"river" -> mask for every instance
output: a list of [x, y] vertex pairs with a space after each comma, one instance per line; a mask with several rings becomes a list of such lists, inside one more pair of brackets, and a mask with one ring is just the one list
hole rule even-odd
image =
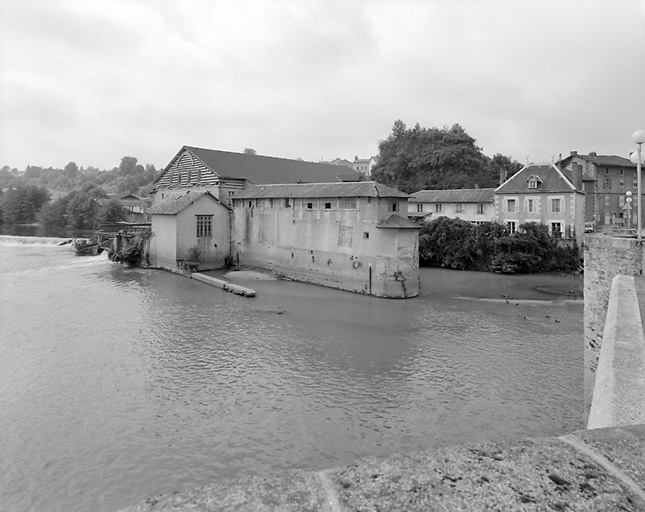
[[152, 495], [191, 485], [289, 468], [318, 469], [348, 464], [358, 457], [473, 441], [562, 434], [581, 428], [583, 376], [581, 276], [550, 275], [515, 276], [421, 268], [421, 295], [415, 299], [391, 300], [370, 297], [299, 283], [269, 280], [237, 281], [258, 291], [256, 298], [244, 298], [168, 272], [123, 267], [102, 257], [77, 257], [70, 246], [57, 246], [54, 239], [0, 236], [0, 511], [115, 511]]

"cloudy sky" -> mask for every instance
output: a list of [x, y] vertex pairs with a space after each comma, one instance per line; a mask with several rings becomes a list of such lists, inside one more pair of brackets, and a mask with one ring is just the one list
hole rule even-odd
[[572, 150], [629, 156], [632, 131], [645, 127], [645, 0], [384, 0], [1, 0], [0, 5], [0, 164], [23, 169], [28, 165], [63, 167], [68, 162], [110, 170], [126, 155], [163, 168], [183, 144], [239, 152], [248, 146], [265, 155], [312, 160], [363, 157], [378, 154], [378, 141], [387, 137], [395, 120], [402, 119], [408, 126], [439, 127], [460, 123], [489, 157], [498, 152], [522, 161], [544, 162]]

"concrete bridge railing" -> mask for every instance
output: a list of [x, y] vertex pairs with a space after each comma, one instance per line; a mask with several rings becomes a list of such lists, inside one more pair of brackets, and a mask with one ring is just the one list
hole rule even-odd
[[643, 278], [616, 274], [612, 281], [603, 339], [601, 347], [587, 428], [592, 429], [598, 428], [645, 424], [645, 339], [641, 314], [641, 304], [645, 308], [645, 284]]

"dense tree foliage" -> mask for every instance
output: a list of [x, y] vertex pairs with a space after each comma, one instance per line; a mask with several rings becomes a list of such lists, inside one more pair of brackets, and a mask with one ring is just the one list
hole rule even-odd
[[160, 174], [153, 164], [140, 165], [135, 157], [126, 156], [122, 158], [118, 167], [102, 171], [95, 167], [80, 168], [75, 162], [71, 161], [62, 169], [49, 167], [29, 166], [22, 172], [8, 166], [0, 167], [0, 223], [11, 224], [37, 222], [44, 226], [54, 226], [78, 229], [92, 229], [100, 223], [100, 219], [118, 219], [118, 214], [112, 202], [109, 210], [102, 210], [108, 194], [124, 195], [133, 194], [143, 197], [148, 195], [154, 180]]
[[509, 177], [521, 168], [520, 164], [500, 154], [495, 155], [492, 159], [485, 156], [472, 137], [457, 123], [449, 128], [423, 128], [417, 123], [414, 128], [408, 129], [402, 121], [397, 120], [388, 138], [379, 143], [379, 161], [372, 171], [372, 176], [374, 180], [408, 193], [412, 193], [424, 189], [445, 189], [481, 187], [492, 187], [499, 184], [500, 171], [504, 171]]
[[511, 234], [505, 224], [493, 222], [477, 225], [458, 219], [440, 217], [424, 224], [420, 232], [419, 241], [420, 264], [426, 266], [435, 266], [465, 270], [495, 271], [505, 273], [527, 273], [576, 270], [580, 264], [578, 247], [560, 247], [557, 238], [550, 235], [547, 226], [535, 223], [528, 223], [520, 225], [516, 233]]
[[16, 187], [10, 188], [5, 191], [2, 196], [2, 219], [4, 223], [11, 224], [25, 224], [35, 222], [38, 212], [41, 208], [50, 198], [49, 192], [43, 187], [31, 185], [18, 184]]

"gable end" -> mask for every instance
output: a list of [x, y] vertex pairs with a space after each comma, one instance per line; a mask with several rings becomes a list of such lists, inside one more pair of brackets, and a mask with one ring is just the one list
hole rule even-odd
[[191, 187], [195, 186], [206, 187], [217, 186], [219, 183], [219, 177], [198, 158], [187, 149], [183, 149], [173, 160], [167, 167], [165, 171], [156, 183], [157, 188], [172, 188]]

